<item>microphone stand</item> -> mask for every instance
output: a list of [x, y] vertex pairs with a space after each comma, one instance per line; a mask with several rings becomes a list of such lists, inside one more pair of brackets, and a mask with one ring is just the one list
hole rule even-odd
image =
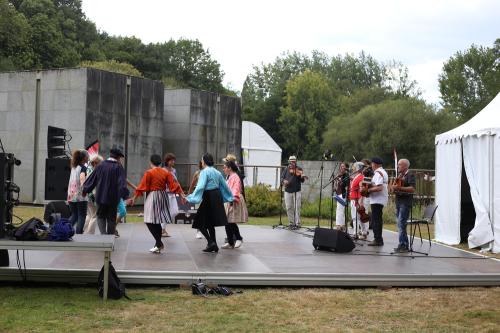
[[285, 177], [287, 170], [288, 169], [285, 169], [281, 178], [280, 183], [279, 192], [280, 190], [280, 207], [279, 224], [273, 226], [272, 228], [275, 229], [280, 228], [278, 229], [283, 229], [287, 228], [282, 224], [282, 219], [283, 201], [283, 181]]

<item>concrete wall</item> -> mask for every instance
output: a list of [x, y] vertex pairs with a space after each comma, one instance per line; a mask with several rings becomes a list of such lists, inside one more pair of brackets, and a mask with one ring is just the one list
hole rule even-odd
[[[221, 163], [221, 159], [228, 153], [233, 153], [241, 160], [241, 103], [239, 98], [221, 95], [216, 93], [191, 89], [166, 89], [165, 93], [164, 106], [164, 118], [165, 122], [164, 133], [164, 153], [173, 152], [177, 158], [177, 163], [197, 163], [203, 154], [207, 152], [213, 154], [217, 164]], [[195, 168], [178, 165], [177, 170], [179, 179], [182, 186], [187, 186], [190, 174], [194, 172]]]
[[330, 198], [332, 193], [332, 186], [331, 184], [325, 187], [329, 181], [330, 176], [334, 173], [337, 174], [339, 170], [339, 162], [327, 161], [323, 161], [323, 176], [321, 177], [320, 173], [322, 162], [320, 161], [299, 161], [298, 165], [304, 169], [304, 174], [309, 177], [302, 185], [302, 202], [312, 202], [320, 197], [321, 181], [322, 178], [322, 186], [326, 188], [321, 189], [322, 198]]
[[[15, 169], [14, 180], [21, 188], [20, 198], [22, 202], [44, 203], [45, 185], [45, 160], [47, 156], [47, 129], [49, 125], [66, 129], [73, 137], [69, 144], [71, 149], [83, 148], [98, 138], [101, 144], [101, 152], [106, 158], [110, 148], [114, 145], [121, 147], [127, 155], [128, 177], [134, 182], [138, 182], [148, 164], [151, 153], [162, 153], [163, 139], [163, 95], [164, 88], [161, 82], [93, 69], [80, 68], [42, 71], [0, 73], [0, 136], [7, 152], [13, 152], [23, 164]], [[127, 114], [129, 120], [127, 137]]]

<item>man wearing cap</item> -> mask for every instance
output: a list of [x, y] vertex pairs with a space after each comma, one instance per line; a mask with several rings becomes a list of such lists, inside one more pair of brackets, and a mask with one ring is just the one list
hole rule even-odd
[[382, 168], [383, 160], [378, 157], [373, 157], [371, 163], [372, 169], [375, 171], [371, 181], [371, 186], [368, 190], [370, 201], [372, 216], [372, 223], [374, 235], [374, 240], [367, 245], [371, 246], [380, 246], [384, 245], [382, 236], [383, 222], [382, 216], [384, 207], [388, 201], [388, 176], [386, 171]]
[[307, 177], [303, 176], [303, 169], [297, 165], [297, 158], [294, 156], [290, 156], [288, 161], [289, 163], [288, 167], [284, 170], [281, 177], [283, 185], [285, 189], [285, 202], [289, 223], [289, 227], [293, 229], [300, 228], [301, 225], [300, 220], [301, 198], [301, 183], [303, 183]]
[[95, 188], [95, 200], [97, 207], [97, 223], [101, 234], [115, 234], [116, 224], [117, 209], [120, 199], [126, 199], [129, 195], [124, 168], [120, 162], [125, 156], [121, 150], [113, 147], [110, 151], [110, 157], [98, 165], [93, 172], [84, 183], [82, 193], [84, 196]]

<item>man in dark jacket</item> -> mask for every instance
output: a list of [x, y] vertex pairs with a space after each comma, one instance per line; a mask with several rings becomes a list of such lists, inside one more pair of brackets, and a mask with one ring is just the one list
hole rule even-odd
[[121, 159], [125, 157], [121, 150], [113, 147], [110, 151], [110, 157], [105, 161], [99, 164], [83, 185], [83, 189], [82, 193], [85, 197], [86, 193], [91, 193], [95, 187], [96, 189], [95, 199], [97, 207], [97, 221], [101, 234], [115, 234], [117, 210], [118, 204], [121, 198], [126, 199], [129, 194], [127, 187], [125, 171], [121, 163]]

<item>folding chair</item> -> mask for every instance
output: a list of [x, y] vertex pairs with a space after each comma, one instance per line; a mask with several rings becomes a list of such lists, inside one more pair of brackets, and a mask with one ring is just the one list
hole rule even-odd
[[421, 233], [420, 224], [424, 224], [427, 225], [429, 246], [431, 246], [430, 231], [429, 224], [432, 223], [435, 213], [438, 207], [434, 205], [429, 205], [425, 207], [423, 215], [421, 219], [414, 219], [412, 218], [407, 221], [407, 223], [410, 227], [410, 248], [412, 248], [413, 243], [418, 226], [419, 236], [421, 240], [421, 244], [423, 244], [422, 236]]

